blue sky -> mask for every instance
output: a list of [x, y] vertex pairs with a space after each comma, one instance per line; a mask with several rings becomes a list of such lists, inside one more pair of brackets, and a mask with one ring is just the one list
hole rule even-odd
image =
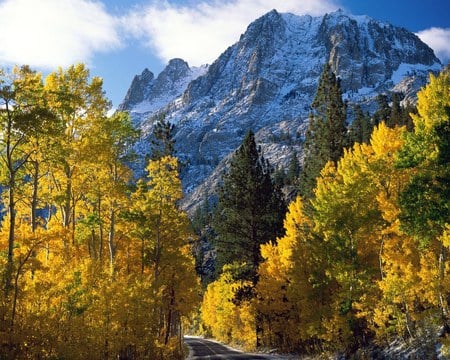
[[115, 107], [121, 102], [135, 74], [140, 74], [144, 68], [150, 69], [156, 76], [170, 59], [176, 57], [184, 58], [193, 67], [214, 61], [226, 48], [238, 40], [250, 22], [274, 8], [281, 12], [318, 15], [341, 8], [354, 15], [365, 15], [403, 27], [418, 34], [436, 53], [445, 64], [450, 60], [450, 0], [251, 0], [99, 0], [0, 0], [0, 66], [7, 69], [16, 64], [27, 64], [46, 74], [60, 66], [64, 67], [77, 62], [85, 62], [93, 75], [103, 77], [106, 94]]

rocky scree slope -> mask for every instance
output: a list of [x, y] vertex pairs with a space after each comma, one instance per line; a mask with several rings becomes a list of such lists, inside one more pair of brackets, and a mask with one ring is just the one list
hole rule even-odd
[[310, 108], [324, 63], [330, 63], [334, 72], [340, 77], [345, 99], [350, 103], [358, 103], [373, 110], [376, 94], [390, 91], [402, 91], [406, 96], [406, 100], [411, 99], [426, 82], [430, 71], [439, 71], [442, 67], [432, 50], [415, 35], [407, 30], [363, 16], [355, 16], [339, 11], [318, 17], [281, 14], [274, 10], [251, 23], [238, 42], [231, 46], [210, 66], [191, 68], [181, 59], [173, 59], [156, 79], [148, 69], [135, 78], [119, 110], [129, 110], [135, 123], [143, 132], [143, 140], [138, 148], [143, 154], [148, 147], [146, 139], [158, 114], [165, 113], [167, 120], [175, 124], [176, 153], [186, 165], [182, 173], [182, 181], [187, 195], [184, 205], [188, 212], [212, 192], [230, 155], [240, 144], [248, 129], [253, 130], [266, 158], [275, 166], [286, 166], [293, 150], [301, 153], [301, 146]]

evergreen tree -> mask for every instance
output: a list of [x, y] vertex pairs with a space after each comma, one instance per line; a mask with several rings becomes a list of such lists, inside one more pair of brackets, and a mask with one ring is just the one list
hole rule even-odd
[[379, 94], [376, 99], [376, 100], [378, 107], [372, 118], [373, 126], [377, 126], [380, 122], [384, 121], [387, 124], [391, 123], [390, 122], [391, 113], [391, 109], [389, 105], [389, 100], [387, 95], [385, 94]]
[[[414, 128], [414, 123], [411, 117], [411, 114], [416, 114], [417, 110], [414, 105], [408, 104], [404, 107], [401, 103], [403, 96], [401, 93], [392, 92], [389, 96], [385, 94], [379, 94], [376, 99], [378, 106], [378, 108], [373, 115], [372, 120], [372, 128], [381, 122], [385, 122], [388, 127], [392, 128], [396, 126], [406, 126], [408, 131], [412, 131]], [[390, 100], [392, 104], [388, 104]]]
[[[401, 93], [392, 92], [389, 96], [385, 94], [379, 94], [376, 99], [378, 107], [372, 118], [372, 128], [381, 122], [385, 122], [388, 127], [392, 128], [396, 126], [406, 126], [408, 131], [412, 131], [414, 128], [414, 123], [410, 115], [418, 112], [414, 105], [408, 104], [402, 107], [401, 103], [403, 96]], [[391, 106], [389, 103], [391, 100]]]
[[289, 182], [284, 167], [280, 167], [275, 170], [272, 177], [273, 178], [273, 182], [275, 186], [282, 187], [288, 183]]
[[175, 152], [174, 146], [176, 141], [173, 139], [174, 125], [169, 122], [165, 119], [165, 113], [158, 118], [154, 124], [153, 129], [153, 138], [151, 142], [151, 156], [152, 160], [156, 160], [161, 158], [165, 156], [174, 156]]
[[402, 116], [402, 125], [405, 125], [408, 131], [411, 132], [414, 130], [414, 123], [412, 117], [412, 116], [417, 115], [417, 110], [416, 106], [410, 103], [408, 103], [404, 106]]
[[256, 274], [258, 266], [261, 260], [260, 245], [274, 239], [282, 233], [285, 206], [280, 189], [274, 186], [271, 177], [271, 170], [269, 164], [262, 156], [255, 142], [254, 135], [250, 130], [233, 157], [229, 171], [223, 177], [223, 184], [220, 189], [218, 203], [213, 222], [213, 227], [217, 234], [215, 241], [217, 252], [217, 264], [216, 269], [221, 270], [223, 265], [235, 262], [240, 263], [246, 263], [248, 272], [242, 275], [242, 279], [250, 280], [256, 284]]
[[353, 146], [354, 143], [369, 143], [370, 139], [370, 136], [372, 132], [373, 128], [370, 122], [370, 118], [367, 113], [365, 115], [360, 105], [356, 105], [353, 110], [355, 116], [353, 121], [349, 129], [349, 147]]
[[342, 93], [340, 85], [340, 79], [335, 76], [329, 64], [326, 64], [320, 78], [317, 92], [312, 105], [312, 111], [306, 136], [304, 151], [305, 155], [304, 160], [304, 164], [300, 180], [300, 193], [303, 197], [310, 198], [316, 183], [316, 179], [324, 165], [329, 161], [337, 162], [342, 155], [347, 141], [346, 136], [347, 131], [346, 120], [346, 105], [342, 99]]
[[287, 172], [287, 182], [292, 185], [296, 183], [301, 171], [300, 164], [297, 152], [294, 151], [291, 157]]
[[392, 103], [390, 115], [388, 120], [386, 124], [387, 126], [392, 128], [396, 126], [402, 126], [403, 124], [403, 114], [404, 110], [400, 103], [401, 99], [401, 95], [398, 93], [393, 92], [391, 96]]

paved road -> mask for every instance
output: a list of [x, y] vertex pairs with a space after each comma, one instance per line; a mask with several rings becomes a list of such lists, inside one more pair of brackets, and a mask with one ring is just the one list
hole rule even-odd
[[195, 337], [184, 337], [185, 344], [189, 347], [189, 356], [187, 360], [207, 360], [205, 359], [214, 360], [224, 359], [229, 360], [241, 359], [242, 360], [261, 360], [274, 359], [273, 357], [261, 355], [253, 354], [249, 354], [243, 353], [239, 351], [231, 349], [221, 344], [216, 342]]

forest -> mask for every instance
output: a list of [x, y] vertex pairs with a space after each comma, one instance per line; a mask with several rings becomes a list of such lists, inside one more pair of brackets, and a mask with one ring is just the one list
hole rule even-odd
[[[110, 104], [102, 88], [102, 79], [90, 75], [85, 65], [79, 64], [44, 76], [26, 66], [0, 72], [0, 173], [2, 217], [0, 233], [0, 359], [182, 359], [186, 356], [181, 337], [187, 329], [250, 349], [273, 348], [296, 354], [355, 353], [372, 343], [381, 347], [393, 340], [420, 341], [421, 347], [434, 349], [438, 343], [442, 354], [450, 355], [449, 282], [450, 207], [450, 69], [430, 77], [429, 84], [419, 92], [416, 107], [402, 107], [397, 97], [379, 96], [379, 110], [371, 116], [355, 106], [353, 123], [347, 124], [347, 104], [342, 99], [341, 83], [328, 66], [324, 67], [312, 108], [305, 139], [302, 166], [294, 153], [292, 164], [280, 178], [262, 154], [252, 131], [247, 134], [222, 179], [216, 202], [200, 207], [192, 222], [178, 206], [183, 196], [179, 165], [170, 136], [171, 126], [162, 119], [155, 124], [152, 152], [142, 178], [136, 179], [130, 166], [137, 160], [132, 146], [140, 136], [127, 113], [117, 112], [109, 117]], [[203, 277], [195, 253], [199, 237], [207, 237], [215, 251], [215, 273]], [[289, 204], [282, 190], [288, 185], [296, 191]]]
[[0, 170], [3, 215], [0, 236], [0, 358], [11, 359], [175, 359], [184, 357], [181, 334], [181, 321], [199, 304], [200, 294], [190, 245], [194, 238], [187, 216], [176, 207], [182, 192], [177, 159], [161, 151], [149, 161], [146, 170], [146, 178], [134, 181], [128, 164], [133, 161], [130, 147], [139, 135], [133, 128], [128, 114], [118, 112], [108, 118], [109, 103], [103, 94], [101, 78], [90, 77], [85, 65], [79, 64], [50, 74], [43, 80], [41, 75], [26, 67], [16, 68], [9, 74], [1, 73], [1, 120], [2, 124]]
[[270, 181], [271, 169], [255, 144], [254, 135], [250, 132], [234, 156], [228, 173], [224, 175], [216, 208], [206, 217], [200, 213], [197, 220], [218, 251], [214, 279], [206, 278], [200, 317], [204, 333], [225, 342], [238, 344], [248, 349], [263, 348], [304, 355], [339, 355], [345, 358], [373, 358], [375, 349], [381, 349], [395, 342], [410, 346], [419, 358], [435, 357], [437, 347], [442, 356], [450, 356], [449, 304], [450, 300], [449, 260], [450, 231], [450, 73], [448, 69], [437, 76], [430, 75], [430, 83], [419, 92], [416, 109], [400, 106], [394, 95], [390, 105], [385, 95], [378, 98], [379, 108], [371, 117], [356, 106], [354, 120], [349, 127], [346, 119], [347, 105], [342, 99], [339, 79], [325, 65], [312, 107], [304, 148], [303, 166], [300, 170], [295, 160], [284, 173], [284, 183], [296, 186], [297, 194], [285, 210], [281, 202], [280, 181]]

